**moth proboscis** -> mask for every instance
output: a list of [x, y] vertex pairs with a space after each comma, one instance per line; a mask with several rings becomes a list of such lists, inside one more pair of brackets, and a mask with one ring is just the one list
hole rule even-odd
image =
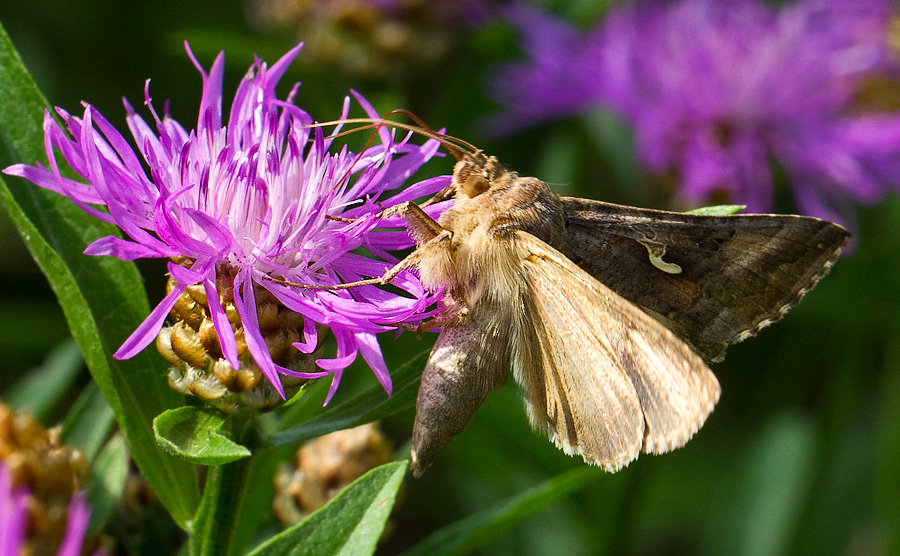
[[413, 474], [420, 476], [452, 438], [460, 433], [490, 392], [506, 382], [510, 369], [523, 391], [530, 423], [569, 455], [580, 454], [586, 462], [614, 472], [636, 459], [641, 452], [661, 454], [683, 446], [701, 427], [719, 399], [720, 385], [707, 363], [722, 359], [726, 346], [749, 337], [782, 317], [830, 270], [851, 235], [842, 226], [815, 218], [791, 215], [746, 214], [714, 216], [636, 208], [583, 199], [557, 196], [538, 178], [519, 176], [477, 149], [459, 154], [448, 192], [455, 200], [436, 222], [411, 201], [386, 213], [404, 215], [418, 248], [381, 278], [343, 286], [387, 282], [405, 267], [416, 267], [425, 286], [445, 289], [441, 313], [425, 326], [443, 326], [422, 375], [411, 444]]

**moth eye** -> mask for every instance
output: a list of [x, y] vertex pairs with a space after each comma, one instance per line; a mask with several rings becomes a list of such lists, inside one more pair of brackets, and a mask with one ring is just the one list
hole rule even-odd
[[489, 184], [486, 178], [483, 175], [477, 174], [469, 177], [466, 182], [464, 187], [464, 191], [470, 198], [478, 196], [489, 188]]

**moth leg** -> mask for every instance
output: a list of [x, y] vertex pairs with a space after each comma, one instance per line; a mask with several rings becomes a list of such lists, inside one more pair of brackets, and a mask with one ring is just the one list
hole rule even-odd
[[446, 187], [437, 193], [427, 200], [421, 205], [422, 207], [427, 206], [446, 200], [454, 194], [456, 189], [455, 185], [451, 183]]
[[414, 252], [402, 260], [380, 277], [340, 284], [332, 285], [320, 285], [302, 284], [274, 278], [267, 278], [270, 280], [280, 284], [300, 289], [319, 290], [340, 290], [370, 285], [385, 285], [395, 278], [401, 271], [408, 267], [415, 266], [415, 258], [416, 252]]
[[397, 327], [407, 331], [414, 332], [418, 335], [431, 330], [437, 327], [459, 326], [468, 320], [469, 310], [466, 306], [461, 309], [457, 310], [451, 314], [451, 312], [439, 315], [427, 321], [415, 326], [407, 323], [396, 323]]
[[[321, 290], [340, 290], [369, 285], [386, 285], [405, 269], [411, 267], [416, 267], [421, 259], [435, 252], [441, 253], [447, 249], [446, 245], [452, 238], [452, 232], [441, 228], [441, 232], [423, 244], [410, 254], [387, 271], [380, 277], [334, 285], [313, 285], [296, 283], [274, 278], [267, 278], [277, 283], [300, 289]], [[423, 212], [427, 218], [431, 219]]]
[[400, 216], [406, 220], [410, 231], [416, 241], [417, 246], [422, 246], [434, 239], [442, 233], [446, 231], [441, 225], [427, 214], [421, 207], [410, 201], [391, 207], [383, 211], [379, 215], [380, 218], [388, 218], [394, 216]]

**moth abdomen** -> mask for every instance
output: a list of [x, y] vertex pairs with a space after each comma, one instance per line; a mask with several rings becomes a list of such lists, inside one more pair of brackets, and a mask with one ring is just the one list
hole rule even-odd
[[511, 332], [504, 315], [508, 312], [486, 301], [475, 307], [464, 322], [444, 329], [436, 341], [423, 374], [416, 405], [416, 414], [411, 444], [412, 460], [411, 468], [415, 476], [420, 476], [449, 442], [462, 431], [490, 392], [506, 383], [510, 367], [509, 346]]

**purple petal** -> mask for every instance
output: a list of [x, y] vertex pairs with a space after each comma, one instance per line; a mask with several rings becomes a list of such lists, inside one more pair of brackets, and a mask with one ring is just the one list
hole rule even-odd
[[179, 283], [151, 312], [148, 316], [120, 347], [114, 354], [115, 359], [123, 360], [131, 358], [153, 342], [165, 319], [175, 304], [179, 296], [184, 293], [188, 284]]
[[355, 334], [359, 351], [363, 358], [369, 365], [372, 369], [376, 377], [389, 396], [392, 394], [392, 384], [390, 375], [386, 365], [379, 345], [376, 338], [373, 334]]
[[294, 342], [292, 345], [302, 353], [309, 354], [313, 352], [318, 346], [319, 341], [318, 332], [312, 319], [304, 318], [304, 342]]
[[59, 550], [56, 556], [77, 556], [81, 554], [82, 548], [88, 525], [91, 512], [86, 503], [84, 492], [76, 492], [70, 500], [68, 511], [68, 520], [65, 535]]
[[221, 346], [224, 357], [233, 369], [240, 369], [240, 364], [234, 331], [221, 304], [219, 294], [216, 288], [217, 279], [215, 275], [215, 268], [212, 268], [213, 275], [203, 281], [204, 291], [206, 296], [211, 318]]
[[24, 488], [13, 489], [11, 472], [0, 461], [0, 556], [19, 556], [24, 543], [26, 528], [28, 490]]
[[109, 255], [114, 256], [124, 261], [129, 261], [141, 258], [153, 258], [170, 257], [179, 254], [160, 242], [156, 242], [154, 246], [127, 241], [113, 236], [107, 236], [97, 240], [92, 243], [85, 249], [84, 253], [88, 255]]
[[279, 378], [267, 346], [259, 328], [254, 288], [254, 283], [250, 276], [248, 270], [242, 269], [235, 276], [233, 292], [235, 305], [238, 311], [244, 331], [244, 336], [250, 353], [262, 372], [267, 378], [282, 398], [285, 398], [283, 387]]
[[[102, 199], [98, 196], [94, 188], [63, 177], [57, 179], [55, 175], [39, 165], [34, 167], [21, 164], [17, 164], [3, 169], [4, 173], [25, 178], [42, 187], [68, 196], [83, 203], [104, 204]], [[60, 186], [61, 182], [66, 186]]]
[[335, 393], [339, 384], [344, 369], [354, 361], [358, 352], [356, 341], [352, 334], [342, 329], [334, 329], [334, 333], [338, 348], [337, 351], [337, 357], [333, 359], [320, 359], [316, 361], [317, 365], [322, 368], [333, 372], [333, 379], [323, 405], [328, 405]]

